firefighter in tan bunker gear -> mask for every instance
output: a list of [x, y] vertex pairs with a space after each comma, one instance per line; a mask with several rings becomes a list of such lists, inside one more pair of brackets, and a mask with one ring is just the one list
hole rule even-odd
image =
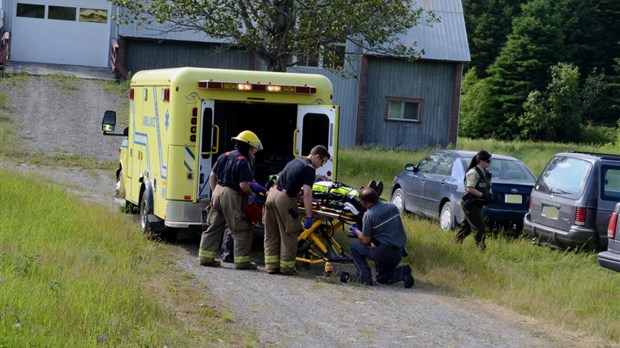
[[303, 194], [302, 198], [306, 217], [303, 228], [309, 229], [312, 225], [312, 188], [316, 175], [316, 169], [322, 166], [331, 157], [324, 145], [316, 145], [306, 158], [296, 158], [289, 162], [279, 174], [277, 182], [271, 187], [265, 203], [264, 212], [264, 222], [265, 228], [264, 243], [265, 265], [267, 272], [271, 274], [280, 273], [286, 275], [296, 275], [295, 263], [297, 250], [297, 238], [302, 229], [297, 202], [303, 186]]
[[235, 141], [235, 150], [222, 154], [217, 160], [209, 177], [212, 194], [207, 217], [207, 229], [203, 231], [199, 249], [199, 261], [201, 265], [216, 267], [221, 265], [220, 261], [215, 259], [220, 249], [222, 239], [226, 226], [229, 226], [234, 242], [234, 268], [239, 269], [256, 269], [256, 264], [250, 261], [250, 256], [253, 234], [251, 223], [242, 210], [242, 204], [243, 200], [254, 196], [249, 184], [253, 181], [252, 161], [256, 152], [262, 150], [262, 145], [257, 135], [246, 129], [231, 139]]

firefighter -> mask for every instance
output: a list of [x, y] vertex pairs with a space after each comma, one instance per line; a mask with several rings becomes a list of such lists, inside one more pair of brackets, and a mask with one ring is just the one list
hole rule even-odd
[[247, 216], [242, 212], [242, 203], [246, 200], [252, 200], [256, 198], [249, 185], [253, 180], [253, 172], [252, 165], [255, 153], [263, 149], [261, 142], [256, 134], [246, 129], [231, 139], [235, 141], [235, 150], [222, 154], [217, 160], [209, 177], [212, 194], [207, 216], [207, 229], [203, 231], [199, 251], [199, 265], [217, 267], [221, 265], [220, 261], [215, 259], [219, 251], [224, 231], [228, 224], [234, 241], [234, 268], [239, 269], [256, 269], [256, 264], [250, 261], [250, 256], [253, 234], [251, 224]]
[[296, 158], [289, 162], [279, 174], [277, 181], [270, 189], [264, 208], [264, 220], [265, 230], [264, 243], [265, 265], [267, 272], [271, 274], [279, 273], [285, 275], [296, 275], [295, 263], [297, 250], [297, 241], [298, 235], [302, 230], [297, 202], [299, 194], [303, 194], [302, 198], [306, 218], [302, 228], [309, 229], [312, 225], [312, 188], [316, 175], [316, 169], [320, 167], [331, 158], [325, 146], [317, 144], [306, 158]]

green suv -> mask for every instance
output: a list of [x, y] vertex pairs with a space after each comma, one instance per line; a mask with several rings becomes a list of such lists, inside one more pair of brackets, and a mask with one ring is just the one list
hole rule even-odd
[[529, 211], [524, 217], [524, 231], [530, 234], [534, 240], [557, 247], [589, 247], [603, 249], [607, 248], [607, 226], [611, 215], [617, 202], [620, 202], [620, 155], [578, 152], [564, 152], [553, 156], [538, 179], [531, 194]]

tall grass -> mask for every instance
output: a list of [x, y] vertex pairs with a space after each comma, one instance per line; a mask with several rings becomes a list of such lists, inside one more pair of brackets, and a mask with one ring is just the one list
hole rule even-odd
[[[415, 163], [434, 150], [434, 148], [422, 149], [414, 151], [365, 147], [339, 149], [338, 168], [338, 176], [337, 180], [356, 187], [365, 186], [371, 179], [383, 181], [386, 186], [386, 190], [382, 197], [387, 198], [389, 187], [397, 173], [403, 170], [406, 163]], [[459, 138], [455, 149], [478, 151], [483, 149], [495, 153], [516, 157], [525, 163], [537, 177], [541, 173], [550, 158], [556, 153], [566, 151], [583, 151], [616, 154], [620, 155], [620, 146], [601, 146], [544, 142], [516, 141], [501, 141], [493, 139], [477, 139]]]
[[[140, 234], [131, 218], [100, 207], [83, 203], [58, 188], [33, 176], [25, 177], [0, 168], [0, 231], [0, 347], [92, 347], [102, 344], [113, 346], [148, 346], [152, 347], [209, 345], [221, 339], [230, 342], [238, 340], [219, 313], [208, 306], [199, 307], [195, 303], [210, 303], [199, 294], [186, 286], [187, 280], [169, 266], [171, 257], [163, 244], [149, 241]], [[181, 321], [168, 303], [182, 304], [186, 316], [195, 315], [203, 327], [197, 326], [198, 330], [213, 328], [213, 333], [192, 334], [194, 330]]]
[[[411, 255], [404, 260], [413, 265], [418, 287], [435, 286], [460, 296], [472, 296], [482, 298], [529, 316], [539, 318], [584, 335], [620, 343], [619, 301], [620, 275], [599, 266], [596, 253], [582, 252], [565, 252], [534, 245], [527, 238], [509, 239], [499, 236], [489, 236], [486, 252], [480, 252], [470, 237], [461, 245], [454, 242], [455, 231], [447, 232], [440, 229], [437, 222], [405, 213], [403, 218], [409, 239], [408, 249]], [[365, 186], [369, 179], [383, 180], [386, 185], [382, 198], [390, 199], [389, 187], [395, 174], [402, 170], [404, 163], [414, 163], [433, 150], [403, 151], [364, 148], [340, 149], [338, 180], [356, 186]], [[459, 139], [459, 149], [486, 150], [518, 157], [538, 175], [554, 153], [569, 150], [615, 153], [620, 154], [619, 148], [611, 148], [565, 144], [514, 142], [500, 142], [492, 140]]]
[[500, 141], [493, 139], [477, 139], [459, 138], [457, 148], [476, 151], [484, 149], [493, 153], [498, 153], [513, 156], [523, 161], [533, 172], [537, 176], [541, 174], [548, 161], [555, 153], [567, 151], [574, 151], [593, 152], [615, 154], [620, 154], [620, 146], [616, 145], [601, 146], [571, 143], [567, 144], [561, 143], [524, 141]]
[[460, 296], [473, 296], [489, 300], [501, 306], [513, 309], [519, 313], [548, 321], [571, 331], [620, 343], [620, 327], [617, 314], [620, 310], [618, 291], [620, 287], [620, 275], [598, 265], [596, 253], [559, 251], [531, 244], [527, 238], [512, 239], [496, 236], [488, 238], [486, 252], [481, 252], [470, 237], [461, 245], [454, 242], [454, 232], [445, 232], [438, 227], [436, 222], [406, 214], [404, 220], [409, 239], [409, 249], [411, 253], [407, 260], [412, 263], [419, 284], [437, 286]]

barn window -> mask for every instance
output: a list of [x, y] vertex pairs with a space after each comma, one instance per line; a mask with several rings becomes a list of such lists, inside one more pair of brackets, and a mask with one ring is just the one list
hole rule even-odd
[[100, 9], [80, 8], [80, 16], [79, 21], [82, 22], [107, 23], [108, 17], [108, 11], [104, 9]]
[[76, 19], [76, 7], [52, 6], [50, 4], [48, 11], [49, 11], [48, 15], [48, 19], [60, 20], [75, 21]]
[[341, 44], [333, 44], [328, 46], [327, 49], [328, 53], [323, 57], [323, 67], [335, 69], [344, 67], [345, 55], [345, 44], [343, 43]]
[[304, 54], [297, 57], [296, 66], [316, 67], [323, 68], [330, 68], [335, 69], [344, 67], [345, 55], [345, 43], [338, 43], [336, 44], [330, 44], [315, 51], [307, 52]]
[[18, 3], [17, 6], [16, 17], [40, 18], [44, 18], [45, 12], [45, 5], [34, 4]]
[[403, 121], [420, 122], [423, 109], [423, 100], [421, 99], [399, 98], [387, 97], [387, 106], [386, 119], [393, 121]]
[[298, 58], [297, 65], [300, 66], [315, 67], [319, 67], [319, 53], [315, 51], [311, 52], [307, 52], [304, 54], [299, 56]]

